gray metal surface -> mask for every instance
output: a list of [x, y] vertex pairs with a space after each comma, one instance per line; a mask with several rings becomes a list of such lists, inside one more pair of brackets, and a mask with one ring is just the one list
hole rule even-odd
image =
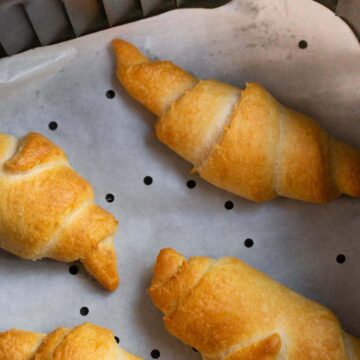
[[318, 2], [327, 7], [333, 11], [337, 10], [336, 9], [336, 5], [337, 7], [338, 0], [315, 0]]
[[66, 40], [74, 37], [74, 33], [70, 22], [66, 12], [64, 10], [64, 6], [62, 2], [57, 0], [34, 0], [24, 3], [24, 8], [39, 40], [42, 45], [46, 45]]
[[3, 48], [8, 55], [11, 55], [40, 45], [40, 44], [33, 28], [29, 20], [22, 4], [17, 4], [9, 6], [6, 4], [1, 7], [0, 16], [0, 42]]
[[[205, 7], [209, 8], [221, 6], [230, 0], [30, 0], [26, 1], [20, 0], [0, 0], [0, 56], [12, 55], [37, 46], [51, 44], [100, 30], [105, 28], [130, 22], [180, 7]], [[315, 0], [333, 11], [345, 20], [358, 36], [360, 32], [360, 0]]]
[[108, 27], [109, 26], [102, 3], [97, 0], [63, 0], [66, 9], [75, 32], [76, 36], [80, 36], [88, 33], [97, 31]]
[[349, 25], [353, 30], [360, 40], [360, 0], [339, 0], [339, 2], [336, 9], [336, 14], [344, 19]]
[[143, 17], [143, 14], [141, 5], [140, 0], [124, 0], [120, 1], [114, 0], [103, 0], [105, 10], [110, 26], [120, 25], [121, 24], [139, 19]]
[[141, 0], [144, 16], [154, 15], [165, 11], [173, 9], [177, 6], [175, 0]]
[[113, 26], [130, 22], [179, 7], [214, 7], [222, 5], [230, 0], [109, 0], [30, 0], [26, 1], [18, 0], [0, 0], [0, 56], [12, 55], [40, 45], [47, 45], [107, 28]]
[[229, 1], [227, 0], [180, 0], [176, 0], [177, 6], [180, 7], [204, 7], [209, 8], [218, 7], [227, 3]]

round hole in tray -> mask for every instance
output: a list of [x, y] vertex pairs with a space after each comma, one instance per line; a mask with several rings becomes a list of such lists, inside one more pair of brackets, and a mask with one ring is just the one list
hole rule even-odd
[[106, 201], [110, 203], [114, 201], [115, 198], [113, 194], [109, 193], [105, 196]]
[[226, 201], [224, 205], [225, 209], [230, 210], [234, 208], [234, 205], [232, 201], [228, 200], [229, 201]]
[[115, 96], [115, 92], [112, 90], [108, 90], [106, 93], [106, 97], [109, 99], [113, 99]]
[[343, 264], [345, 262], [346, 258], [344, 254], [339, 254], [338, 256], [337, 254], [336, 260], [339, 264]]
[[245, 240], [244, 243], [245, 247], [250, 248], [254, 245], [254, 241], [251, 239], [249, 238]]
[[196, 187], [196, 181], [192, 180], [188, 180], [187, 183], [187, 187], [190, 189], [192, 189]]
[[79, 270], [78, 266], [76, 265], [71, 265], [69, 268], [69, 272], [71, 275], [75, 275], [78, 274]]
[[144, 184], [147, 185], [151, 185], [153, 182], [153, 180], [151, 176], [145, 176], [143, 182], [144, 180]]
[[114, 338], [117, 344], [119, 344], [120, 343], [120, 339], [116, 336], [114, 336]]
[[300, 42], [299, 40], [298, 47], [301, 49], [305, 49], [309, 46], [308, 45], [307, 41], [303, 40], [301, 40]]
[[58, 127], [58, 126], [57, 122], [53, 121], [51, 121], [48, 126], [49, 126], [49, 129], [53, 131], [55, 131]]
[[151, 351], [151, 357], [154, 359], [158, 359], [160, 356], [160, 351], [156, 349], [155, 349]]
[[197, 349], [192, 347], [192, 349], [194, 352], [198, 352], [198, 350]]
[[80, 310], [80, 314], [83, 316], [87, 316], [89, 312], [89, 309], [86, 307], [82, 307]]

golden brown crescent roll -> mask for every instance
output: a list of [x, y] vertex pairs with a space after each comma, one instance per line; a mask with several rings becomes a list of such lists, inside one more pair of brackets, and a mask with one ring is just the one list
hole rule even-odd
[[132, 45], [122, 40], [114, 40], [113, 44], [117, 61], [117, 77], [129, 94], [159, 117], [156, 126], [156, 133], [159, 139], [181, 156], [192, 163], [202, 178], [221, 188], [248, 199], [260, 202], [282, 196], [309, 202], [322, 203], [332, 200], [343, 193], [355, 197], [360, 197], [360, 152], [354, 148], [333, 138], [309, 117], [291, 110], [280, 104], [259, 84], [249, 83], [243, 91], [233, 86], [212, 80], [200, 80], [168, 61], [151, 61]]
[[3, 360], [141, 360], [140, 358], [128, 353], [119, 346], [116, 342], [114, 336], [110, 330], [89, 323], [85, 323], [72, 329], [64, 328], [59, 328], [48, 334], [42, 334], [14, 329], [6, 332], [0, 333], [0, 359]]
[[216, 260], [206, 257], [194, 257], [187, 260], [173, 249], [162, 249], [155, 264], [152, 282], [149, 292], [153, 302], [164, 314], [164, 323], [170, 333], [201, 352], [204, 359], [209, 360], [344, 360], [360, 360], [360, 341], [344, 332], [337, 319], [331, 311], [317, 303], [306, 299], [241, 261], [235, 258], [227, 257]]
[[49, 258], [65, 262], [80, 260], [90, 274], [94, 276], [99, 283], [108, 290], [116, 290], [119, 281], [117, 269], [117, 262], [113, 239], [117, 226], [117, 222], [113, 216], [101, 208], [94, 204], [94, 195], [93, 190], [89, 183], [81, 177], [71, 168], [63, 151], [49, 140], [38, 133], [31, 133], [20, 139], [10, 135], [0, 134], [0, 247], [24, 259], [37, 260], [43, 258]]

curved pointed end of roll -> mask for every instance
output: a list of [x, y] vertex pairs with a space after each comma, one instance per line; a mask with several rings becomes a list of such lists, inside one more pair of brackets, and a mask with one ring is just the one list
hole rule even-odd
[[91, 252], [87, 254], [85, 258], [81, 260], [85, 268], [106, 290], [111, 291], [116, 290], [119, 284], [119, 278], [117, 268], [117, 261], [115, 248], [114, 244], [114, 240], [113, 236], [109, 236], [108, 238], [98, 244]]
[[143, 55], [136, 47], [129, 43], [123, 40], [119, 39], [112, 40], [112, 46], [115, 53], [116, 60], [118, 68], [119, 69], [123, 67], [128, 67], [149, 61], [148, 58]]
[[169, 248], [164, 248], [159, 252], [153, 271], [153, 277], [149, 291], [151, 293], [156, 288], [160, 287], [167, 282], [176, 275], [186, 261], [185, 257], [173, 249]]
[[150, 288], [148, 289], [148, 293], [153, 303], [162, 313], [166, 314], [173, 309], [175, 299], [176, 302], [176, 290], [174, 295], [167, 287], [172, 280], [174, 280], [186, 263], [186, 259], [181, 254], [170, 248], [165, 248], [159, 252], [153, 271], [153, 277]]
[[27, 331], [13, 329], [5, 332], [0, 333], [0, 359], [3, 360], [26, 359], [32, 358], [32, 356], [37, 348], [39, 347], [45, 336], [44, 334], [35, 333]]
[[353, 197], [360, 198], [360, 151], [344, 143], [340, 142], [335, 142], [335, 156], [334, 154], [335, 165], [336, 183], [339, 190], [343, 193]]
[[13, 174], [21, 173], [35, 168], [35, 167], [54, 162], [66, 162], [67, 160], [66, 156], [62, 149], [60, 148], [43, 135], [35, 132], [31, 132], [19, 140], [17, 150], [9, 160], [8, 159], [4, 165], [5, 172], [6, 171]]

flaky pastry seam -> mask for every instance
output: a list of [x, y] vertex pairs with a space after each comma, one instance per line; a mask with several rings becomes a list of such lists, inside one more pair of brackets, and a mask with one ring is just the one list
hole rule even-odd
[[[207, 268], [202, 275], [191, 289], [190, 288], [184, 296], [183, 296], [177, 301], [175, 303], [174, 309], [165, 314], [164, 318], [171, 318], [171, 317], [177, 310], [181, 305], [185, 303], [188, 298], [191, 294], [197, 287], [209, 271], [213, 269], [218, 263], [219, 260], [213, 260], [212, 262]], [[175, 275], [178, 276], [179, 272]]]

